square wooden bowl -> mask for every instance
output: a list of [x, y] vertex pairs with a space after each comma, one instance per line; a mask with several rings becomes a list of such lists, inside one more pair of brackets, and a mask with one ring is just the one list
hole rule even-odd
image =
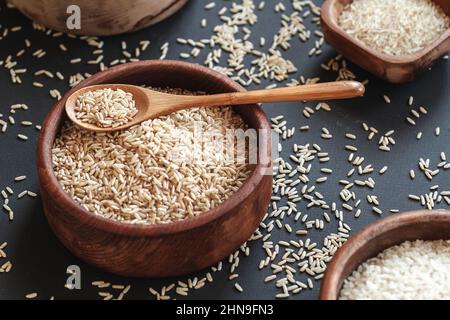
[[[378, 52], [372, 49], [360, 41], [352, 37], [341, 28], [338, 23], [338, 19], [345, 6], [354, 0], [326, 0], [322, 7], [321, 14], [321, 19], [322, 29], [326, 41], [339, 52], [351, 61], [380, 78], [381, 78], [393, 83], [401, 83], [412, 81], [420, 73], [430, 67], [433, 62], [446, 53], [450, 51], [450, 28], [431, 44], [427, 47], [420, 51], [410, 55], [398, 56], [394, 56]], [[443, 9], [446, 14], [450, 16], [450, 0], [431, 0]]]

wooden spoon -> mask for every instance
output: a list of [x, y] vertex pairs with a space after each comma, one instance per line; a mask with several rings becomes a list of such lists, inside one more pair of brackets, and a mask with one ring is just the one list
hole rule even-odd
[[[169, 94], [156, 91], [146, 88], [138, 86], [123, 84], [107, 84], [88, 86], [76, 91], [68, 97], [65, 107], [68, 117], [78, 126], [89, 131], [106, 132], [115, 131], [125, 129], [149, 119], [168, 114], [184, 109], [195, 107], [203, 107], [235, 105], [269, 102], [281, 102], [301, 100], [319, 100], [342, 99], [362, 96], [365, 90], [364, 85], [355, 81], [339, 81], [335, 82], [312, 84], [289, 87], [241, 92], [235, 92], [219, 94], [194, 96]], [[99, 127], [93, 124], [83, 122], [75, 116], [75, 107], [78, 96], [86, 92], [105, 88], [118, 89], [131, 93], [134, 98], [138, 112], [132, 120], [122, 126], [114, 127]]]

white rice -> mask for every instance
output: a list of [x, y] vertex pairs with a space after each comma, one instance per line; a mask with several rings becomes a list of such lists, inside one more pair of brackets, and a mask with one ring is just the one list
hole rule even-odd
[[345, 300], [365, 299], [370, 300], [393, 299], [411, 300], [416, 299], [450, 299], [450, 240], [428, 241], [417, 240], [412, 242], [408, 241], [396, 246], [386, 249], [377, 256], [361, 264], [345, 281], [340, 294], [340, 299]]

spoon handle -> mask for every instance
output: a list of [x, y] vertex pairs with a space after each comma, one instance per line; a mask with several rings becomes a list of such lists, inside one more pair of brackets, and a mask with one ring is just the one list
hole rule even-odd
[[319, 83], [271, 89], [260, 90], [209, 95], [205, 96], [197, 96], [198, 100], [197, 105], [202, 106], [233, 105], [272, 102], [301, 101], [310, 100], [323, 100], [342, 99], [362, 96], [365, 90], [364, 85], [356, 81], [336, 81], [338, 82]]

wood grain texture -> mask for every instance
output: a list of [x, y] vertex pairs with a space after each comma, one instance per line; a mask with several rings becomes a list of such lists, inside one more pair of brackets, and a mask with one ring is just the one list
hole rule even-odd
[[227, 256], [248, 239], [258, 226], [267, 208], [271, 194], [272, 184], [272, 175], [264, 175], [264, 169], [271, 168], [271, 145], [270, 126], [265, 114], [258, 105], [248, 106], [238, 106], [234, 108], [250, 127], [260, 129], [260, 157], [248, 179], [240, 189], [221, 205], [199, 217], [165, 225], [131, 225], [109, 220], [86, 211], [68, 196], [61, 188], [52, 170], [51, 148], [62, 124], [66, 119], [64, 105], [67, 98], [74, 91], [88, 85], [116, 82], [166, 87], [178, 87], [194, 91], [201, 90], [211, 93], [245, 91], [242, 87], [223, 75], [201, 66], [182, 62], [157, 60], [131, 63], [111, 68], [92, 76], [67, 93], [54, 107], [46, 118], [38, 141], [37, 158], [38, 176], [45, 214], [50, 226], [60, 240], [72, 253], [89, 263], [102, 269], [125, 276], [146, 277], [161, 277], [181, 275], [199, 270], [215, 263]]
[[[188, 0], [75, 0], [8, 0], [12, 3], [23, 13], [31, 19], [45, 26], [55, 30], [82, 35], [112, 35], [135, 31], [159, 22], [168, 17], [180, 9]], [[78, 5], [81, 10], [81, 30], [68, 30], [66, 24], [67, 15], [66, 10], [69, 5]]]
[[[322, 29], [326, 41], [340, 53], [353, 62], [378, 77], [393, 83], [402, 83], [412, 81], [422, 72], [430, 67], [432, 63], [446, 53], [450, 51], [450, 28], [444, 33], [433, 43], [426, 48], [414, 54], [403, 56], [391, 56], [374, 50], [347, 34], [338, 24], [338, 18], [346, 5], [352, 2], [352, 0], [326, 0], [322, 7], [321, 16], [321, 21]], [[446, 14], [450, 16], [450, 1], [446, 0], [432, 0], [440, 6]]]
[[350, 237], [348, 241], [338, 250], [327, 268], [321, 287], [320, 300], [337, 300], [344, 280], [363, 262], [388, 248], [406, 241], [411, 241], [419, 239], [426, 240], [431, 240], [450, 239], [450, 211], [442, 210], [436, 210], [432, 211], [425, 210], [421, 210], [396, 214], [380, 220], [365, 227]]
[[[359, 97], [363, 95], [365, 90], [364, 85], [356, 81], [339, 81], [335, 82], [309, 84], [280, 88], [206, 95], [198, 95], [196, 96], [184, 95], [181, 99], [179, 95], [161, 92], [142, 87], [125, 84], [109, 84], [89, 86], [78, 90], [67, 99], [65, 107], [68, 118], [79, 127], [87, 130], [99, 132], [109, 132], [125, 129], [149, 119], [151, 119], [185, 109], [195, 107], [221, 107], [225, 105], [239, 105], [272, 102], [300, 101], [341, 99]], [[102, 89], [111, 89], [115, 90], [119, 89], [132, 94], [135, 101], [138, 112], [129, 122], [123, 125], [115, 127], [100, 127], [95, 124], [84, 122], [76, 117], [76, 103], [79, 96], [89, 91], [101, 90]]]

